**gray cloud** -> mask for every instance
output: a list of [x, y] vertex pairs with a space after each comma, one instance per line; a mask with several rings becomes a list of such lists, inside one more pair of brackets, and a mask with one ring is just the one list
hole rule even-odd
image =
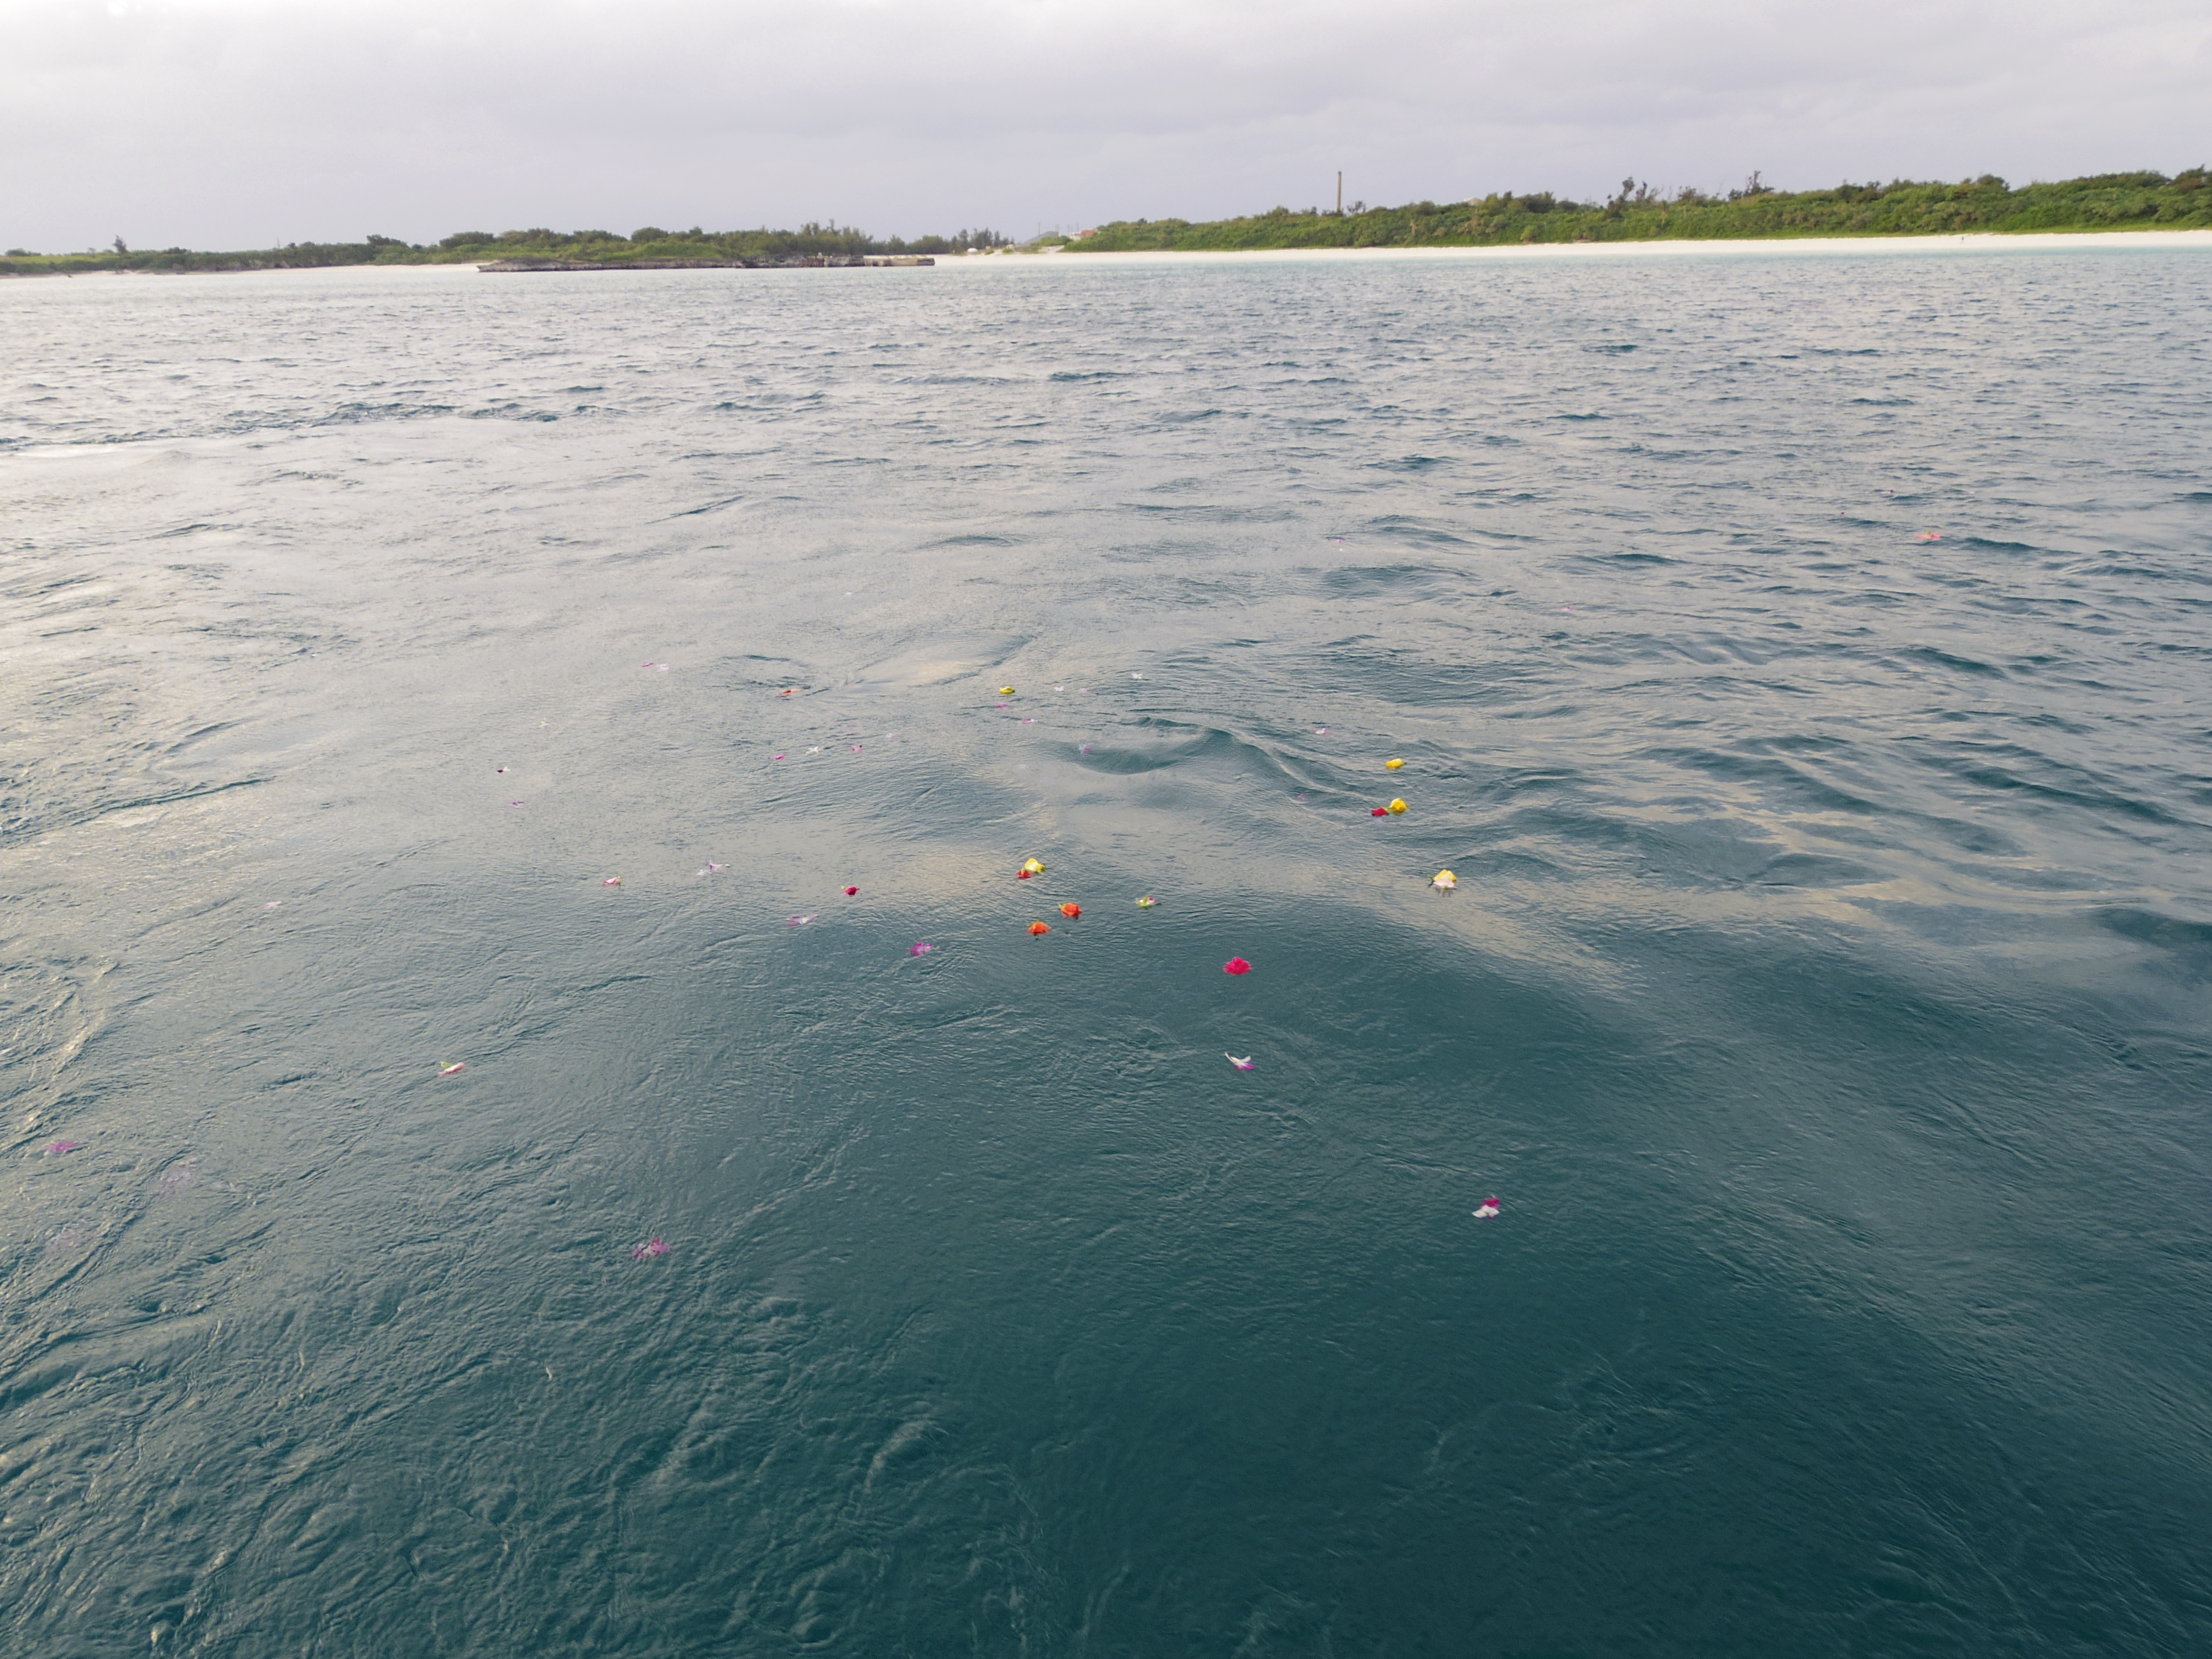
[[1599, 194], [1629, 172], [1662, 185], [1729, 184], [1755, 167], [1783, 185], [1997, 172], [2017, 179], [2146, 166], [2172, 169], [2212, 156], [2203, 87], [2212, 81], [2212, 20], [2197, 0], [1775, 6], [1712, 0], [1656, 4], [1213, 0], [1085, 5], [1068, 0], [643, 0], [638, 3], [303, 0], [0, 0], [0, 137], [9, 158], [0, 238], [31, 246], [87, 246], [120, 232], [135, 243], [243, 246], [381, 232], [422, 240], [459, 228], [757, 224], [828, 217], [902, 234], [988, 222], [1014, 232], [1136, 215], [1198, 216], [1323, 201], [1340, 166], [1350, 193], [1374, 202], [1454, 198], [1504, 187]]

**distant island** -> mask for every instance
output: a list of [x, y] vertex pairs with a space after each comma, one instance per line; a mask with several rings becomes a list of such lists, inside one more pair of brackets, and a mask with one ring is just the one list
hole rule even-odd
[[1666, 194], [1630, 178], [1603, 203], [1504, 191], [1456, 202], [1419, 201], [1397, 207], [1289, 210], [1207, 222], [1179, 219], [1117, 221], [1072, 235], [1049, 234], [1023, 243], [993, 229], [962, 230], [950, 236], [878, 239], [854, 228], [809, 222], [794, 230], [671, 231], [648, 225], [625, 235], [599, 230], [462, 231], [428, 246], [373, 234], [360, 243], [297, 243], [274, 249], [227, 252], [131, 249], [120, 236], [108, 250], [49, 253], [14, 247], [0, 257], [0, 276], [212, 272], [362, 265], [550, 261], [592, 269], [702, 264], [775, 267], [859, 264], [870, 256], [1012, 253], [1486, 246], [1675, 240], [1733, 240], [2212, 228], [2212, 191], [2204, 166], [2169, 177], [2155, 172], [2112, 173], [2014, 188], [1991, 174], [1957, 183], [1893, 181], [1787, 193], [1751, 177], [1741, 188], [1714, 195], [1687, 188]]
[[1278, 207], [1265, 214], [1212, 222], [1115, 221], [1071, 240], [1069, 252], [1209, 251], [1320, 248], [1473, 246], [1676, 240], [1723, 240], [2112, 231], [2212, 228], [2212, 191], [2205, 167], [2170, 177], [2153, 172], [2107, 174], [2015, 189], [1989, 174], [1957, 184], [1900, 181], [1789, 193], [1764, 185], [1754, 173], [1742, 188], [1712, 196], [1690, 188], [1663, 195], [1630, 178], [1608, 201], [1586, 204], [1541, 193], [1497, 192], [1477, 199], [1370, 209], [1359, 203], [1344, 212]]
[[1010, 249], [1014, 239], [988, 228], [959, 231], [950, 236], [878, 240], [860, 230], [830, 223], [805, 223], [795, 230], [759, 229], [709, 232], [697, 227], [678, 233], [648, 225], [624, 235], [600, 230], [561, 232], [542, 228], [501, 232], [465, 231], [426, 246], [374, 234], [356, 243], [294, 243], [277, 248], [238, 252], [202, 252], [179, 247], [153, 250], [131, 248], [120, 236], [109, 249], [56, 254], [10, 247], [0, 259], [0, 276], [73, 275], [99, 272], [228, 272], [349, 266], [550, 261], [596, 269], [707, 265], [777, 268], [860, 264], [870, 256], [943, 255]]

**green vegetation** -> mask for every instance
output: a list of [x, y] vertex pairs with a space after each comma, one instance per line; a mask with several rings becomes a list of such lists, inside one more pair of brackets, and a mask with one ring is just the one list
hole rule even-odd
[[[1477, 199], [1332, 212], [1279, 207], [1262, 215], [1201, 223], [1176, 219], [1114, 222], [1079, 238], [1046, 234], [1029, 246], [1065, 245], [1066, 252], [1489, 246], [1608, 241], [2212, 228], [2212, 178], [2203, 166], [2171, 177], [2151, 172], [2115, 173], [2014, 189], [1993, 175], [1954, 184], [1899, 181], [1786, 194], [1752, 177], [1741, 189], [1711, 196], [1692, 189], [1658, 194], [1631, 178], [1605, 203], [1580, 203], [1542, 193], [1497, 192]], [[695, 260], [773, 265], [854, 258], [866, 254], [950, 254], [1012, 246], [1012, 239], [987, 228], [916, 238], [880, 240], [831, 222], [787, 230], [678, 231], [647, 225], [630, 233], [529, 229], [458, 233], [428, 246], [374, 234], [357, 243], [302, 243], [252, 252], [133, 251], [118, 236], [110, 249], [56, 255], [10, 248], [0, 259], [0, 275], [212, 271], [548, 258], [617, 264], [635, 260]]]
[[1443, 205], [1431, 201], [1370, 210], [1359, 204], [1343, 214], [1279, 207], [1266, 214], [1216, 222], [1140, 221], [1111, 222], [1072, 244], [1067, 252], [1447, 246], [1638, 240], [2067, 232], [2212, 228], [2212, 179], [2202, 166], [2171, 178], [2148, 172], [2110, 174], [2014, 189], [1990, 175], [1960, 183], [1847, 184], [1828, 190], [1785, 194], [1752, 177], [1743, 188], [1713, 197], [1691, 188], [1661, 195], [1631, 178], [1613, 198], [1599, 204], [1505, 191]]
[[649, 225], [626, 236], [596, 229], [562, 233], [542, 228], [501, 232], [460, 232], [427, 246], [374, 234], [359, 243], [294, 243], [277, 249], [208, 253], [177, 247], [157, 251], [131, 250], [119, 236], [109, 250], [52, 255], [16, 248], [0, 257], [0, 275], [222, 271], [368, 265], [464, 263], [535, 258], [613, 263], [634, 260], [694, 259], [772, 265], [882, 253], [946, 254], [1011, 246], [1011, 238], [988, 228], [960, 231], [951, 236], [880, 240], [833, 222], [802, 224], [797, 230], [668, 231]]

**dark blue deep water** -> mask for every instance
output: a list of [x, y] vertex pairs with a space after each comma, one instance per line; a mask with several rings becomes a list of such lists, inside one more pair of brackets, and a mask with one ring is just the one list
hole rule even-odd
[[11, 1656], [1638, 1656], [2197, 1655], [2212, 1645], [2212, 253], [2112, 251], [1320, 263], [998, 261], [931, 270], [501, 277], [408, 271], [24, 283], [0, 291], [0, 1647]]

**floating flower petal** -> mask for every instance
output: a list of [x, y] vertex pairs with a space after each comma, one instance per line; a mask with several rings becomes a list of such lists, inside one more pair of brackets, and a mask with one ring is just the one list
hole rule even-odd
[[603, 887], [619, 887], [622, 884], [622, 879], [619, 876], [605, 878], [602, 884]]
[[1031, 876], [1045, 872], [1048, 867], [1041, 860], [1031, 858], [1024, 862], [1018, 872], [1024, 876]]
[[1393, 770], [1401, 769], [1405, 764], [1404, 759], [1395, 757], [1386, 762], [1386, 769]]
[[1051, 931], [1049, 926], [1042, 921], [1037, 921], [1031, 923], [1028, 930], [1032, 936], [1039, 936], [1046, 934]]
[[1011, 696], [1016, 694], [1015, 687], [1010, 685], [1000, 687], [997, 694], [1003, 696]]
[[1376, 817], [1383, 817], [1388, 816], [1388, 809], [1384, 807], [1377, 807], [1371, 810], [1370, 816]]
[[670, 1248], [662, 1238], [655, 1237], [635, 1246], [631, 1253], [632, 1260], [637, 1260], [655, 1258], [668, 1253]]
[[80, 1148], [83, 1143], [66, 1139], [52, 1142], [44, 1148], [43, 1156], [49, 1157], [59, 1156]]
[[1237, 1057], [1224, 1052], [1224, 1057], [1228, 1059], [1234, 1067], [1241, 1071], [1248, 1071], [1255, 1069], [1255, 1060], [1251, 1057]]
[[1253, 971], [1252, 963], [1240, 957], [1232, 957], [1224, 966], [1224, 973], [1233, 975], [1241, 976]]
[[932, 943], [926, 941], [917, 941], [909, 947], [909, 957], [921, 957], [930, 953], [936, 948]]
[[1138, 907], [1146, 908], [1154, 908], [1158, 902], [1157, 899], [1152, 896], [1147, 895], [1138, 898], [1135, 902]]
[[1388, 811], [1393, 815], [1402, 815], [1408, 810], [1407, 803], [1401, 799], [1394, 799], [1388, 805]]
[[1431, 881], [1431, 885], [1441, 891], [1448, 893], [1455, 891], [1457, 884], [1455, 874], [1448, 869], [1439, 871]]
[[856, 896], [859, 890], [856, 885], [848, 885], [842, 890], [846, 896]]
[[1477, 1209], [1471, 1212], [1476, 1218], [1492, 1218], [1498, 1215], [1500, 1208], [1500, 1200], [1495, 1195], [1490, 1195]]
[[441, 1078], [451, 1077], [465, 1069], [466, 1062], [453, 1062], [441, 1066], [437, 1074]]
[[816, 919], [813, 915], [798, 915], [794, 914], [787, 918], [787, 925], [793, 927], [807, 925]]
[[1080, 917], [1081, 908], [1079, 904], [1071, 902], [1063, 903], [1060, 908], [1061, 914], [1071, 920]]

